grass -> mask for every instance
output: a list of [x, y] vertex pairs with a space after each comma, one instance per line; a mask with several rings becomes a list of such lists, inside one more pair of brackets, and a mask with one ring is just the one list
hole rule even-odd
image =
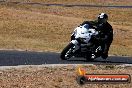
[[[52, 7], [37, 5], [17, 4], [5, 3], [1, 3], [0, 8], [0, 48], [3, 49], [20, 49], [24, 50], [45, 51], [52, 51], [59, 52], [67, 45], [70, 40], [70, 36], [75, 27], [77, 26], [85, 20], [91, 20], [96, 19], [97, 14], [101, 12], [105, 12], [109, 14], [109, 21], [112, 25], [115, 33], [113, 42], [110, 50], [110, 54], [117, 55], [132, 56], [132, 48], [131, 43], [132, 45], [131, 37], [132, 39], [131, 33], [132, 21], [131, 16], [132, 12], [130, 7], [130, 9], [109, 8], [92, 8], [78, 7], [74, 7], [72, 8], [68, 7], [50, 6]], [[54, 0], [58, 3], [62, 1], [58, 1]], [[40, 1], [37, 2], [45, 2], [42, 0]], [[69, 0], [67, 1], [69, 4]], [[44, 1], [47, 2], [49, 1]]]
[[124, 0], [126, 1], [122, 0], [111, 0], [107, 1], [103, 0], [80, 0], [82, 1], [78, 0], [62, 0], [64, 1], [60, 0], [9, 0], [7, 1], [11, 1], [15, 2], [13, 1], [22, 2], [35, 2], [39, 3], [37, 2], [48, 3], [55, 3], [59, 4], [57, 3], [62, 4], [90, 4], [103, 5], [131, 5], [132, 4], [131, 0]]

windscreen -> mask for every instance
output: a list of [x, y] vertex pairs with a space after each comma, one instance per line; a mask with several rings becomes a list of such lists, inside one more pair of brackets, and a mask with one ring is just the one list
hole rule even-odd
[[89, 29], [90, 25], [88, 24], [84, 24], [83, 27], [87, 29]]

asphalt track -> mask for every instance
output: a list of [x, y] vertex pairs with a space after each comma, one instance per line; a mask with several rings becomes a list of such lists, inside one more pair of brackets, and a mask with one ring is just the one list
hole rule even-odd
[[51, 64], [117, 64], [115, 65], [120, 64], [132, 64], [132, 57], [127, 57], [113, 56], [109, 56], [107, 60], [103, 60], [102, 58], [98, 58], [94, 61], [90, 62], [92, 61], [89, 62], [87, 61], [83, 58], [72, 58], [67, 61], [65, 60], [61, 61], [63, 60], [60, 60], [60, 53], [48, 52], [33, 52], [21, 51], [17, 51], [9, 50], [11, 51], [5, 50], [1, 50], [0, 53], [0, 66], [11, 66], [26, 65], [36, 65]]

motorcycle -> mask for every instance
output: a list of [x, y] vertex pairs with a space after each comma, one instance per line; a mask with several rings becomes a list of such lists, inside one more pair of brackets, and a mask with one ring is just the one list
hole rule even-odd
[[75, 29], [71, 36], [71, 41], [62, 51], [60, 56], [61, 60], [67, 60], [71, 58], [72, 57], [80, 57], [87, 58], [85, 59], [89, 61], [93, 60], [92, 61], [96, 58], [101, 56], [102, 50], [102, 48], [100, 44], [97, 44], [97, 41], [96, 44], [94, 39], [96, 35], [97, 36], [99, 35], [99, 31], [95, 31], [97, 30], [89, 24], [85, 24], [80, 26], [79, 26], [76, 28]]

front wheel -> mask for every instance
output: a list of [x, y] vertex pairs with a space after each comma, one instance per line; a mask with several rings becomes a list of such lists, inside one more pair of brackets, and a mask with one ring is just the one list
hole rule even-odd
[[61, 60], [66, 60], [70, 58], [71, 56], [72, 58], [72, 52], [73, 54], [72, 50], [73, 51], [74, 44], [70, 43], [62, 50], [64, 51], [62, 51], [60, 56]]

